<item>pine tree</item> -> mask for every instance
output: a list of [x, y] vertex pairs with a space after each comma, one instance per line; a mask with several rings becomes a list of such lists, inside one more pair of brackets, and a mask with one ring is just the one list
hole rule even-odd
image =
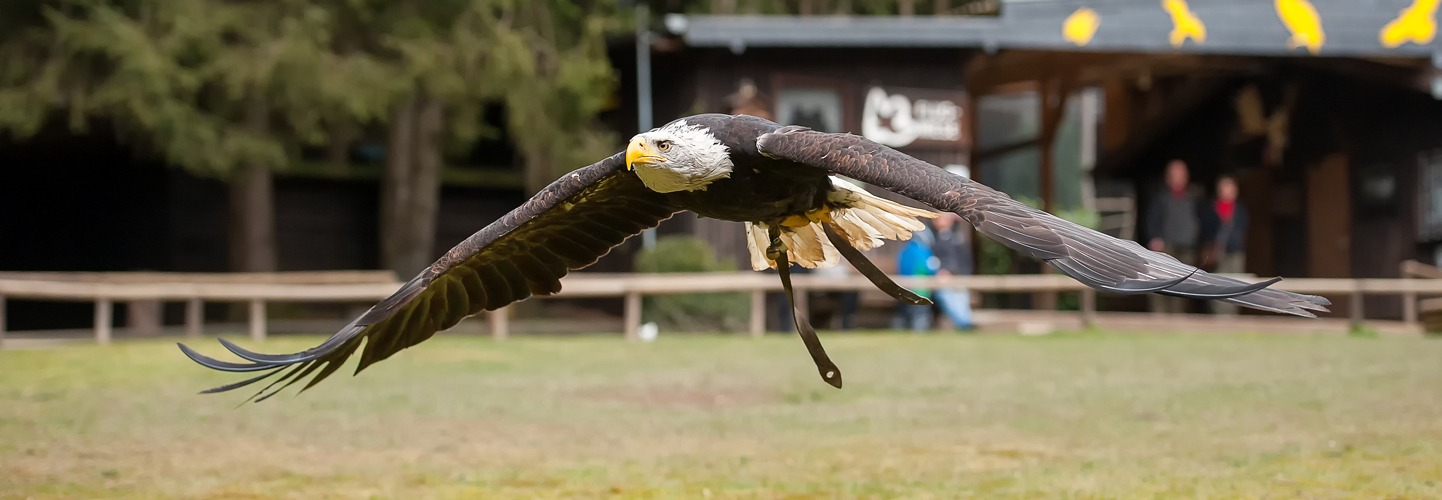
[[303, 146], [325, 146], [332, 161], [343, 163], [348, 144], [361, 129], [379, 125], [388, 129], [387, 172], [382, 181], [382, 264], [407, 276], [431, 261], [443, 155], [472, 143], [481, 135], [480, 116], [487, 104], [502, 103], [507, 111], [506, 125], [526, 163], [526, 187], [533, 192], [571, 168], [589, 163], [614, 150], [616, 137], [599, 131], [593, 120], [616, 83], [604, 54], [603, 34], [618, 18], [612, 1], [518, 0], [52, 0], [24, 6], [7, 5], [0, 18], [7, 28], [0, 36], [0, 127], [22, 137], [35, 132], [54, 111], [62, 111], [77, 132], [95, 118], [109, 120], [125, 142], [199, 175], [228, 179], [231, 184], [233, 270], [264, 271], [276, 269], [271, 175], [295, 163]]

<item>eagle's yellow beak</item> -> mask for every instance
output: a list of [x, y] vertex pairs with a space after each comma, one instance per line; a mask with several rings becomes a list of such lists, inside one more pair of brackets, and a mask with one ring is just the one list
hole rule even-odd
[[634, 163], [649, 164], [664, 162], [665, 158], [661, 156], [643, 139], [638, 137], [632, 141], [628, 146], [626, 154], [626, 165], [628, 170], [634, 170]]

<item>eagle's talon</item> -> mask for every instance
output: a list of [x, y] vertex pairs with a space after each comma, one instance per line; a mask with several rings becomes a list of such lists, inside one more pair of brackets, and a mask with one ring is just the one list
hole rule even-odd
[[772, 240], [766, 251], [766, 257], [773, 262], [779, 261], [782, 255], [783, 255], [788, 251], [788, 247], [778, 238]]

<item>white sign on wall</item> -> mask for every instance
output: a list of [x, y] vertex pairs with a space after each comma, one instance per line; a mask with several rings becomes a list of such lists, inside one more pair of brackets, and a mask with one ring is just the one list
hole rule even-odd
[[[872, 87], [867, 93], [864, 103], [861, 124], [862, 136], [887, 146], [900, 147], [909, 145], [919, 140], [956, 143], [965, 141], [963, 126], [964, 110], [956, 99], [947, 98], [933, 99], [923, 99], [914, 92], [892, 93], [881, 87]], [[914, 99], [906, 94], [913, 94]], [[929, 93], [944, 93], [934, 91]]]

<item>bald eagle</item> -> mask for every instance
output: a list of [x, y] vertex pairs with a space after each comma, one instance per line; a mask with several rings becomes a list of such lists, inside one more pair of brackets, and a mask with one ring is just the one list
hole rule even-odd
[[[810, 267], [830, 266], [845, 258], [884, 292], [911, 305], [930, 302], [895, 284], [860, 253], [887, 240], [903, 240], [924, 227], [919, 219], [937, 214], [882, 199], [841, 178], [855, 179], [959, 215], [982, 233], [1095, 289], [1121, 294], [1158, 293], [1172, 296], [1218, 300], [1267, 311], [1310, 317], [1330, 304], [1327, 299], [1266, 288], [1279, 279], [1252, 284], [1204, 272], [1168, 256], [1072, 223], [1016, 201], [1005, 194], [856, 135], [819, 132], [745, 115], [704, 114], [677, 120], [632, 138], [625, 151], [563, 176], [515, 210], [466, 239], [402, 287], [316, 347], [298, 353], [279, 355], [255, 353], [222, 339], [221, 344], [246, 362], [221, 362], [180, 344], [183, 353], [205, 367], [230, 372], [262, 372], [257, 376], [204, 392], [229, 391], [280, 375], [252, 398], [259, 401], [313, 374], [305, 389], [332, 375], [356, 350], [361, 350], [357, 372], [454, 325], [466, 317], [538, 295], [556, 294], [567, 271], [584, 268], [630, 237], [686, 209], [703, 217], [744, 222], [753, 269], [775, 268], [790, 298], [790, 262]], [[839, 388], [842, 376], [801, 314], [792, 317], [824, 381]]]

